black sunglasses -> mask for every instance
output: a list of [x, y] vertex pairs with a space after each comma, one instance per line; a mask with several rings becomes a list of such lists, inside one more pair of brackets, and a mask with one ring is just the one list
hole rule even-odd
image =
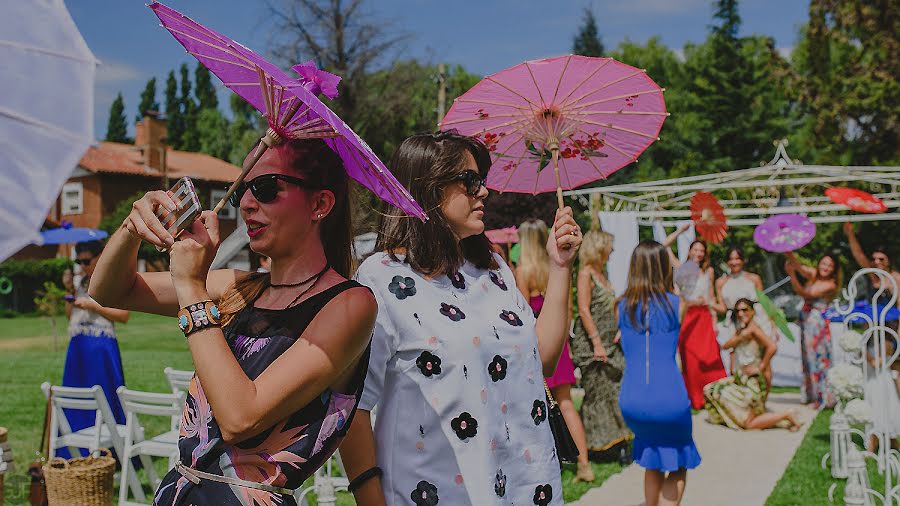
[[248, 187], [256, 200], [261, 203], [268, 203], [274, 201], [279, 191], [278, 180], [292, 184], [302, 188], [309, 188], [309, 183], [305, 180], [287, 175], [277, 174], [267, 174], [256, 177], [253, 180], [241, 182], [237, 187], [235, 191], [229, 198], [229, 203], [235, 207], [240, 207], [240, 202]]
[[93, 260], [93, 258], [89, 258], [91, 259], [75, 259], [74, 262], [80, 265], [85, 266], [90, 264]]
[[485, 178], [482, 177], [480, 173], [472, 170], [467, 170], [453, 178], [453, 181], [461, 181], [464, 183], [467, 194], [473, 197], [477, 196], [481, 189], [481, 187], [485, 185]]

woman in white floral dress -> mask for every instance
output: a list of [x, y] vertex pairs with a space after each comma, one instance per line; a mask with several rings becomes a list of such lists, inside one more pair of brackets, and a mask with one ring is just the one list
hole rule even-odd
[[[402, 143], [391, 162], [393, 172], [430, 214], [426, 223], [395, 214], [384, 218], [376, 251], [360, 266], [356, 279], [374, 290], [379, 307], [368, 374], [360, 408], [341, 450], [357, 503], [369, 505], [562, 505], [562, 495], [559, 464], [549, 423], [543, 376], [552, 374], [562, 349], [567, 328], [567, 299], [571, 267], [582, 237], [569, 208], [558, 212], [547, 248], [552, 263], [543, 311], [537, 320], [515, 284], [514, 276], [483, 234], [484, 200], [488, 193], [482, 182], [491, 160], [481, 142], [452, 133], [414, 135]], [[373, 434], [369, 412], [378, 407]]]

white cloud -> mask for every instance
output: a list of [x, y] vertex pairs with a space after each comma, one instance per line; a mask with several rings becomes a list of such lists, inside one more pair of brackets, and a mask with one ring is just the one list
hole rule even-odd
[[686, 13], [694, 10], [698, 8], [708, 8], [709, 4], [708, 0], [629, 0], [624, 2], [615, 2], [607, 7], [617, 11], [624, 12], [655, 14], [663, 14]]
[[784, 58], [788, 60], [790, 60], [792, 53], [794, 49], [793, 45], [789, 47], [780, 47], [776, 48], [776, 51]]
[[129, 81], [137, 79], [141, 76], [141, 72], [136, 68], [124, 63], [107, 60], [102, 60], [100, 64], [97, 68], [96, 79], [96, 84], [105, 84]]

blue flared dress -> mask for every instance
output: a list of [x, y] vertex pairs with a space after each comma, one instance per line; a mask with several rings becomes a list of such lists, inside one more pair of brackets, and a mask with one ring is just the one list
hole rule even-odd
[[635, 436], [633, 443], [633, 460], [644, 468], [668, 472], [698, 467], [701, 459], [693, 440], [690, 403], [684, 381], [677, 367], [675, 358], [680, 328], [678, 318], [678, 297], [673, 294], [666, 294], [668, 305], [662, 300], [652, 301], [647, 312], [640, 304], [636, 311], [637, 326], [632, 322], [624, 300], [619, 303], [618, 313], [622, 347], [626, 362], [619, 401], [624, 420]]
[[[116, 391], [118, 387], [124, 385], [123, 366], [113, 323], [97, 313], [79, 308], [73, 308], [70, 317], [69, 331], [70, 337], [63, 374], [62, 386], [88, 388], [97, 385], [101, 386], [117, 424], [125, 424], [125, 417]], [[95, 425], [95, 411], [65, 409], [66, 417], [73, 432]], [[87, 297], [87, 279], [76, 281], [76, 297]], [[70, 457], [68, 450], [63, 448], [56, 451], [57, 455], [66, 458]], [[86, 455], [87, 450], [83, 449], [82, 454]]]

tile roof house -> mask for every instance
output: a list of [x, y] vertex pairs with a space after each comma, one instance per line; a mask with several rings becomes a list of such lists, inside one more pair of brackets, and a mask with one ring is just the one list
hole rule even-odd
[[[135, 144], [99, 142], [89, 147], [64, 185], [59, 196], [50, 210], [48, 219], [57, 222], [67, 221], [78, 227], [98, 228], [103, 218], [112, 213], [122, 202], [138, 193], [158, 189], [169, 189], [182, 175], [192, 178], [203, 208], [210, 209], [225, 194], [228, 184], [236, 179], [241, 172], [241, 168], [206, 154], [173, 150], [164, 144], [167, 132], [165, 121], [158, 118], [151, 112], [135, 125]], [[227, 204], [220, 213], [221, 236], [225, 238], [237, 228], [237, 211]], [[34, 258], [44, 256], [35, 254], [36, 246], [30, 246], [19, 252], [14, 258]]]

